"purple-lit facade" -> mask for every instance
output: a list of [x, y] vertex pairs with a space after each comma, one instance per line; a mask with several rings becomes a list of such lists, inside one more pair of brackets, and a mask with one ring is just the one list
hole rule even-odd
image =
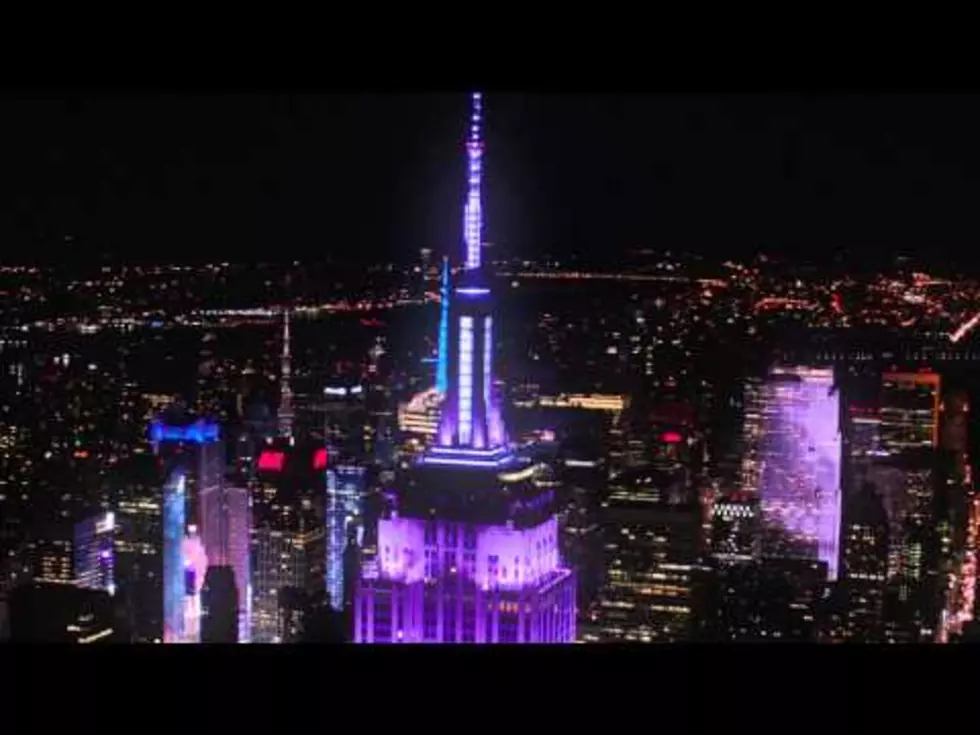
[[508, 444], [493, 380], [494, 311], [492, 295], [482, 271], [482, 97], [474, 93], [468, 141], [468, 190], [464, 215], [464, 269], [458, 278], [450, 308], [449, 349], [449, 376], [436, 444], [396, 480], [396, 489], [386, 495], [391, 503], [377, 530], [376, 554], [364, 559], [353, 605], [354, 641], [360, 643], [569, 643], [575, 640], [576, 590], [574, 573], [561, 565], [554, 485], [549, 468], [514, 455]]
[[839, 541], [841, 525], [841, 438], [839, 428], [839, 398], [832, 370], [801, 367], [781, 367], [771, 370], [767, 380], [759, 387], [759, 421], [758, 482], [763, 531], [761, 554], [770, 557], [798, 557], [816, 559], [827, 564], [829, 581], [836, 580], [840, 554]]
[[572, 572], [560, 565], [558, 546], [558, 524], [554, 516], [534, 527], [522, 529], [395, 517], [380, 521], [377, 559], [364, 569], [354, 612], [355, 642], [364, 643], [569, 643], [575, 640], [575, 586]]

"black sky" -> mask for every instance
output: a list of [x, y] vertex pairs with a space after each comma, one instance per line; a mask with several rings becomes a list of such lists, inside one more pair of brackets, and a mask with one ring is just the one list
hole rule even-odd
[[[898, 249], [945, 256], [973, 249], [980, 240], [980, 96], [785, 95], [585, 96], [489, 94], [487, 98], [487, 239], [514, 253], [616, 252], [645, 247], [686, 247], [736, 256], [760, 248], [788, 253], [837, 251], [883, 255]], [[0, 259], [62, 256], [66, 234], [75, 237], [74, 258], [103, 252], [136, 259], [317, 257], [317, 253], [375, 258], [425, 247], [455, 251], [460, 238], [465, 94], [304, 96], [246, 95], [0, 101]]]

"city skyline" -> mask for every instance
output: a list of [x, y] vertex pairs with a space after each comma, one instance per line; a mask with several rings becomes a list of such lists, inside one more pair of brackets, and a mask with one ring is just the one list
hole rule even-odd
[[[813, 243], [833, 228], [891, 236], [878, 222], [910, 182], [914, 208], [893, 219], [915, 241], [914, 219], [939, 210], [907, 164], [912, 148], [875, 158], [860, 136], [926, 134], [877, 126], [912, 100], [881, 99], [841, 129], [837, 117], [874, 101], [780, 97], [517, 96], [470, 92], [467, 108], [441, 95], [342, 98], [339, 127], [312, 126], [327, 151], [346, 129], [345, 167], [330, 171], [304, 152], [299, 98], [280, 98], [258, 118], [248, 115], [255, 98], [187, 102], [213, 108], [156, 147], [127, 127], [142, 164], [115, 182], [132, 197], [131, 221], [149, 230], [168, 205], [174, 217], [154, 238], [188, 232], [189, 218], [221, 239], [249, 232], [232, 258], [198, 245], [198, 264], [130, 265], [88, 250], [76, 232], [65, 240], [89, 268], [0, 267], [0, 639], [94, 643], [244, 643], [646, 644], [699, 642], [960, 643], [978, 639], [980, 508], [973, 461], [980, 451], [980, 379], [980, 279], [960, 271], [939, 246], [910, 262], [864, 247], [842, 253], [802, 246], [783, 258], [752, 249], [701, 254], [622, 244], [634, 236], [654, 240], [684, 221], [689, 242], [714, 229], [734, 248], [749, 222], [754, 232], [805, 231]], [[234, 215], [252, 176], [271, 192], [283, 176], [304, 195], [335, 234], [367, 217], [359, 235], [306, 261], [280, 241], [267, 261], [248, 264], [250, 247], [269, 235], [249, 225], [283, 212], [260, 201]], [[113, 168], [115, 142], [63, 161], [68, 189], [76, 163], [93, 182]], [[126, 106], [115, 100], [114, 130], [147, 114], [158, 103], [145, 97]], [[170, 160], [171, 179], [141, 178], [181, 135], [190, 148]], [[280, 160], [273, 118], [292, 115], [294, 160]], [[357, 123], [368, 108], [391, 130], [365, 158], [357, 145], [380, 129]], [[94, 226], [116, 207], [106, 196], [72, 203]], [[968, 196], [969, 152], [960, 169], [930, 183]], [[433, 188], [415, 174], [423, 162], [463, 181]], [[216, 176], [196, 189], [182, 178], [208, 159]], [[190, 156], [201, 126], [222, 139]], [[313, 242], [318, 231], [299, 215], [289, 225]], [[369, 208], [360, 202], [354, 171], [376, 195]], [[930, 147], [931, 167], [956, 138], [950, 134]], [[601, 242], [604, 249], [575, 258], [573, 242]], [[91, 134], [82, 127], [58, 144], [73, 146]], [[440, 244], [410, 242], [445, 227]], [[300, 158], [310, 179], [292, 178]], [[890, 184], [870, 175], [893, 167]], [[41, 217], [54, 228], [66, 210]], [[549, 257], [546, 241], [568, 245]], [[34, 197], [28, 181], [17, 207]], [[437, 125], [416, 124], [441, 110]]]

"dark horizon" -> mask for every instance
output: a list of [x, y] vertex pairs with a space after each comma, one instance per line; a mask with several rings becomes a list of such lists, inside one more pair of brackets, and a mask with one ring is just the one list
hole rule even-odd
[[[758, 251], [825, 262], [832, 256], [885, 261], [898, 252], [969, 263], [980, 229], [972, 208], [980, 196], [980, 147], [973, 132], [980, 126], [980, 95], [532, 95], [489, 92], [487, 96], [487, 239], [505, 253], [528, 255], [579, 253], [588, 258], [643, 249], [683, 249], [720, 257], [744, 257]], [[247, 261], [331, 258], [355, 261], [413, 257], [421, 247], [455, 255], [460, 241], [466, 95], [434, 94], [150, 96], [65, 100], [0, 101], [8, 132], [0, 146], [0, 228], [5, 262], [114, 261], [155, 262], [221, 259]]]

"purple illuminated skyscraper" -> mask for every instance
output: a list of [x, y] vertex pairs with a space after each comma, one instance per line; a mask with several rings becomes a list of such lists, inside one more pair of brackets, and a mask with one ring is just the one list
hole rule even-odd
[[815, 559], [827, 564], [829, 581], [836, 581], [840, 553], [841, 503], [841, 438], [839, 428], [839, 398], [832, 370], [802, 367], [774, 367], [761, 388], [755, 420], [761, 429], [758, 453], [753, 459], [760, 497], [763, 528], [762, 556]]
[[555, 513], [555, 484], [548, 467], [514, 453], [509, 446], [493, 381], [494, 303], [482, 266], [482, 97], [478, 92], [473, 96], [467, 143], [468, 164], [467, 195], [464, 211], [464, 266], [450, 302], [449, 381], [436, 445], [398, 479], [397, 488], [388, 494], [390, 504], [376, 531], [376, 556], [365, 559], [355, 591], [354, 641], [367, 643], [563, 643], [575, 641], [575, 574], [562, 566], [558, 548], [558, 523]]

